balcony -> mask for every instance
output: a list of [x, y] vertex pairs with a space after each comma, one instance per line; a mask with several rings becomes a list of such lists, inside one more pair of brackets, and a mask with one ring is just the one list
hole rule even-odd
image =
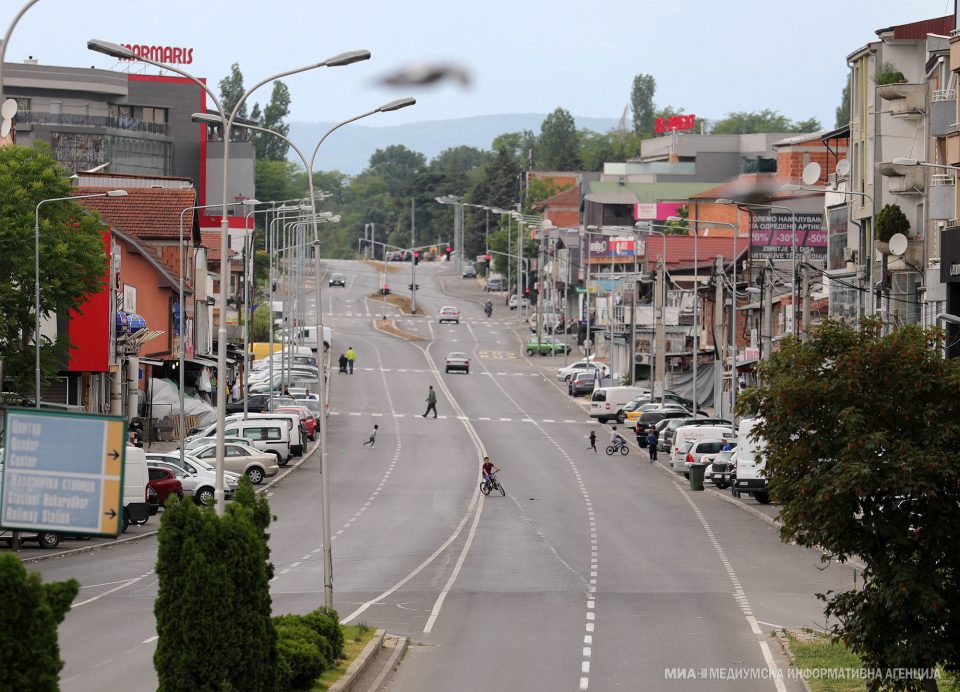
[[911, 119], [917, 119], [923, 117], [926, 93], [926, 85], [921, 83], [896, 83], [876, 86], [876, 92], [878, 97], [889, 102], [890, 106], [890, 114], [895, 117]]
[[946, 135], [946, 144], [945, 151], [946, 163], [950, 165], [960, 165], [960, 132], [954, 131]]
[[956, 209], [956, 177], [951, 174], [936, 174], [931, 176], [928, 194], [929, 215], [930, 219], [943, 220], [954, 218]]
[[960, 31], [956, 30], [951, 31], [949, 39], [950, 57], [950, 63], [951, 69], [955, 72], [960, 71]]
[[922, 195], [924, 190], [924, 171], [923, 167], [897, 164], [886, 162], [877, 163], [877, 170], [883, 176], [891, 178], [889, 190], [891, 194]]
[[935, 137], [943, 137], [952, 132], [956, 131], [957, 126], [956, 97], [956, 91], [948, 89], [934, 91], [930, 104], [930, 134]]
[[152, 123], [125, 117], [94, 116], [82, 114], [54, 113], [30, 110], [18, 112], [15, 117], [17, 124], [68, 126], [104, 130], [116, 130], [127, 132], [143, 133], [168, 137], [169, 133], [169, 125], [165, 123]]

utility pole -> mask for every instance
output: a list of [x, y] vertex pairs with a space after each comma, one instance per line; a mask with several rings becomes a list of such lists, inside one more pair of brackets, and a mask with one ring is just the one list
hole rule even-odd
[[811, 286], [810, 267], [810, 248], [802, 248], [802, 264], [801, 271], [802, 281], [801, 285], [802, 297], [802, 340], [806, 341], [810, 338], [811, 309], [810, 290]]
[[[543, 270], [545, 255], [546, 230], [541, 226], [540, 230], [536, 288], [537, 292], [536, 318], [537, 334], [537, 352], [539, 356], [541, 351], [543, 325], [542, 312], [544, 275]], [[551, 353], [556, 349], [551, 348]]]
[[772, 354], [773, 334], [773, 312], [772, 308], [773, 288], [773, 276], [771, 264], [768, 262], [763, 268], [762, 278], [763, 300], [763, 325], [762, 348], [762, 359], [766, 360], [770, 358]]
[[639, 240], [635, 237], [633, 243], [633, 256], [634, 262], [633, 275], [631, 281], [631, 316], [630, 337], [629, 358], [630, 375], [629, 380], [631, 386], [635, 385], [636, 359], [636, 318], [638, 273], [638, 263], [637, 259], [639, 247]]
[[724, 294], [722, 278], [724, 274], [723, 256], [716, 256], [713, 273], [715, 290], [714, 305], [714, 328], [712, 332], [714, 340], [714, 410], [721, 412], [722, 418], [724, 403], [723, 379], [725, 379], [724, 356], [724, 349], [718, 339], [721, 332], [718, 328], [724, 321], [724, 311], [723, 298]]
[[664, 257], [658, 258], [657, 274], [654, 289], [654, 299], [656, 324], [655, 329], [654, 385], [653, 390], [655, 400], [663, 401], [665, 386], [665, 374], [666, 352], [664, 328], [665, 275]]
[[410, 259], [411, 267], [411, 314], [416, 314], [416, 281], [415, 277], [416, 257], [417, 250], [415, 249], [416, 245], [415, 238], [415, 198], [411, 197], [411, 255]]

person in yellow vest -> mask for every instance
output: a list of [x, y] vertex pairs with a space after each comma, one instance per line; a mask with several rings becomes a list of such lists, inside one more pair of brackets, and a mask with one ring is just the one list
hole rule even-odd
[[353, 374], [354, 369], [354, 365], [356, 354], [352, 347], [349, 347], [345, 354], [346, 355], [349, 374]]

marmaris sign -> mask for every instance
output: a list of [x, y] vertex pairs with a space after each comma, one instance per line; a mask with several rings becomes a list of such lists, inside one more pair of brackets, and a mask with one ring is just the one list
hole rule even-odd
[[657, 134], [661, 134], [669, 131], [694, 129], [696, 117], [694, 114], [681, 114], [663, 118], [657, 118], [655, 122], [655, 129]]
[[121, 44], [126, 48], [131, 51], [137, 56], [141, 56], [150, 60], [172, 64], [177, 64], [188, 65], [193, 63], [193, 48], [187, 48], [141, 44]]

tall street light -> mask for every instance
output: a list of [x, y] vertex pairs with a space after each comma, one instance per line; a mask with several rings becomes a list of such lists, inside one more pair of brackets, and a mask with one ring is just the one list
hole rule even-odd
[[197, 84], [212, 100], [217, 110], [223, 117], [223, 181], [221, 209], [220, 269], [217, 376], [216, 474], [215, 491], [216, 511], [221, 516], [225, 511], [224, 479], [226, 378], [226, 345], [227, 337], [226, 324], [227, 296], [229, 280], [228, 236], [229, 224], [227, 209], [229, 161], [229, 145], [231, 138], [231, 130], [239, 110], [250, 95], [260, 87], [277, 79], [317, 68], [342, 66], [369, 59], [371, 55], [367, 50], [350, 51], [336, 55], [320, 63], [315, 63], [281, 72], [259, 81], [239, 98], [232, 111], [227, 116], [215, 93], [199, 78], [175, 66], [150, 60], [118, 44], [96, 39], [88, 41], [88, 48], [112, 57], [140, 61], [181, 75]]
[[5, 52], [14, 28], [27, 10], [40, 0], [29, 0], [26, 4], [22, 6], [14, 16], [0, 44], [0, 103], [3, 103], [3, 66], [5, 58]]
[[[654, 306], [655, 329], [655, 345], [653, 381], [654, 385], [652, 400], [658, 399], [656, 383], [660, 383], [660, 394], [659, 398], [662, 404], [665, 387], [664, 377], [665, 365], [665, 345], [663, 337], [664, 324], [663, 315], [663, 289], [655, 287], [660, 296], [660, 304]], [[634, 224], [636, 234], [660, 235], [662, 242], [662, 252], [657, 262], [657, 281], [659, 286], [665, 287], [662, 274], [665, 270], [666, 260], [666, 233], [652, 229], [652, 222], [645, 222], [641, 221]], [[633, 348], [635, 348], [635, 334], [632, 338]], [[636, 258], [636, 246], [633, 252]], [[635, 327], [636, 320], [634, 316], [633, 322]]]
[[[307, 172], [312, 221], [315, 279], [318, 356], [322, 351], [323, 327], [321, 285], [320, 244], [315, 192], [313, 182], [313, 167], [318, 150], [325, 140], [336, 130], [348, 124], [377, 113], [394, 111], [416, 104], [416, 99], [409, 97], [394, 100], [368, 111], [335, 124], [318, 140], [309, 158], [287, 137], [270, 129], [245, 123], [241, 127], [270, 134], [283, 140], [297, 153]], [[325, 408], [326, 392], [325, 372], [322, 367], [318, 385], [318, 396], [321, 402], [320, 429], [321, 490], [324, 560], [324, 590], [326, 607], [333, 608], [332, 565], [332, 539], [330, 509], [329, 478], [327, 463], [327, 429]], [[220, 116], [208, 114], [194, 114], [193, 119], [199, 122], [223, 122]]]
[[[42, 205], [53, 202], [106, 197], [124, 197], [128, 194], [126, 190], [120, 189], [101, 193], [44, 199], [39, 201], [35, 208], [35, 236], [34, 241], [35, 263], [35, 332], [34, 336], [35, 344], [35, 408], [40, 408], [41, 359], [40, 318], [40, 280], [39, 276], [40, 268], [40, 209]], [[21, 12], [26, 10], [26, 6]]]

